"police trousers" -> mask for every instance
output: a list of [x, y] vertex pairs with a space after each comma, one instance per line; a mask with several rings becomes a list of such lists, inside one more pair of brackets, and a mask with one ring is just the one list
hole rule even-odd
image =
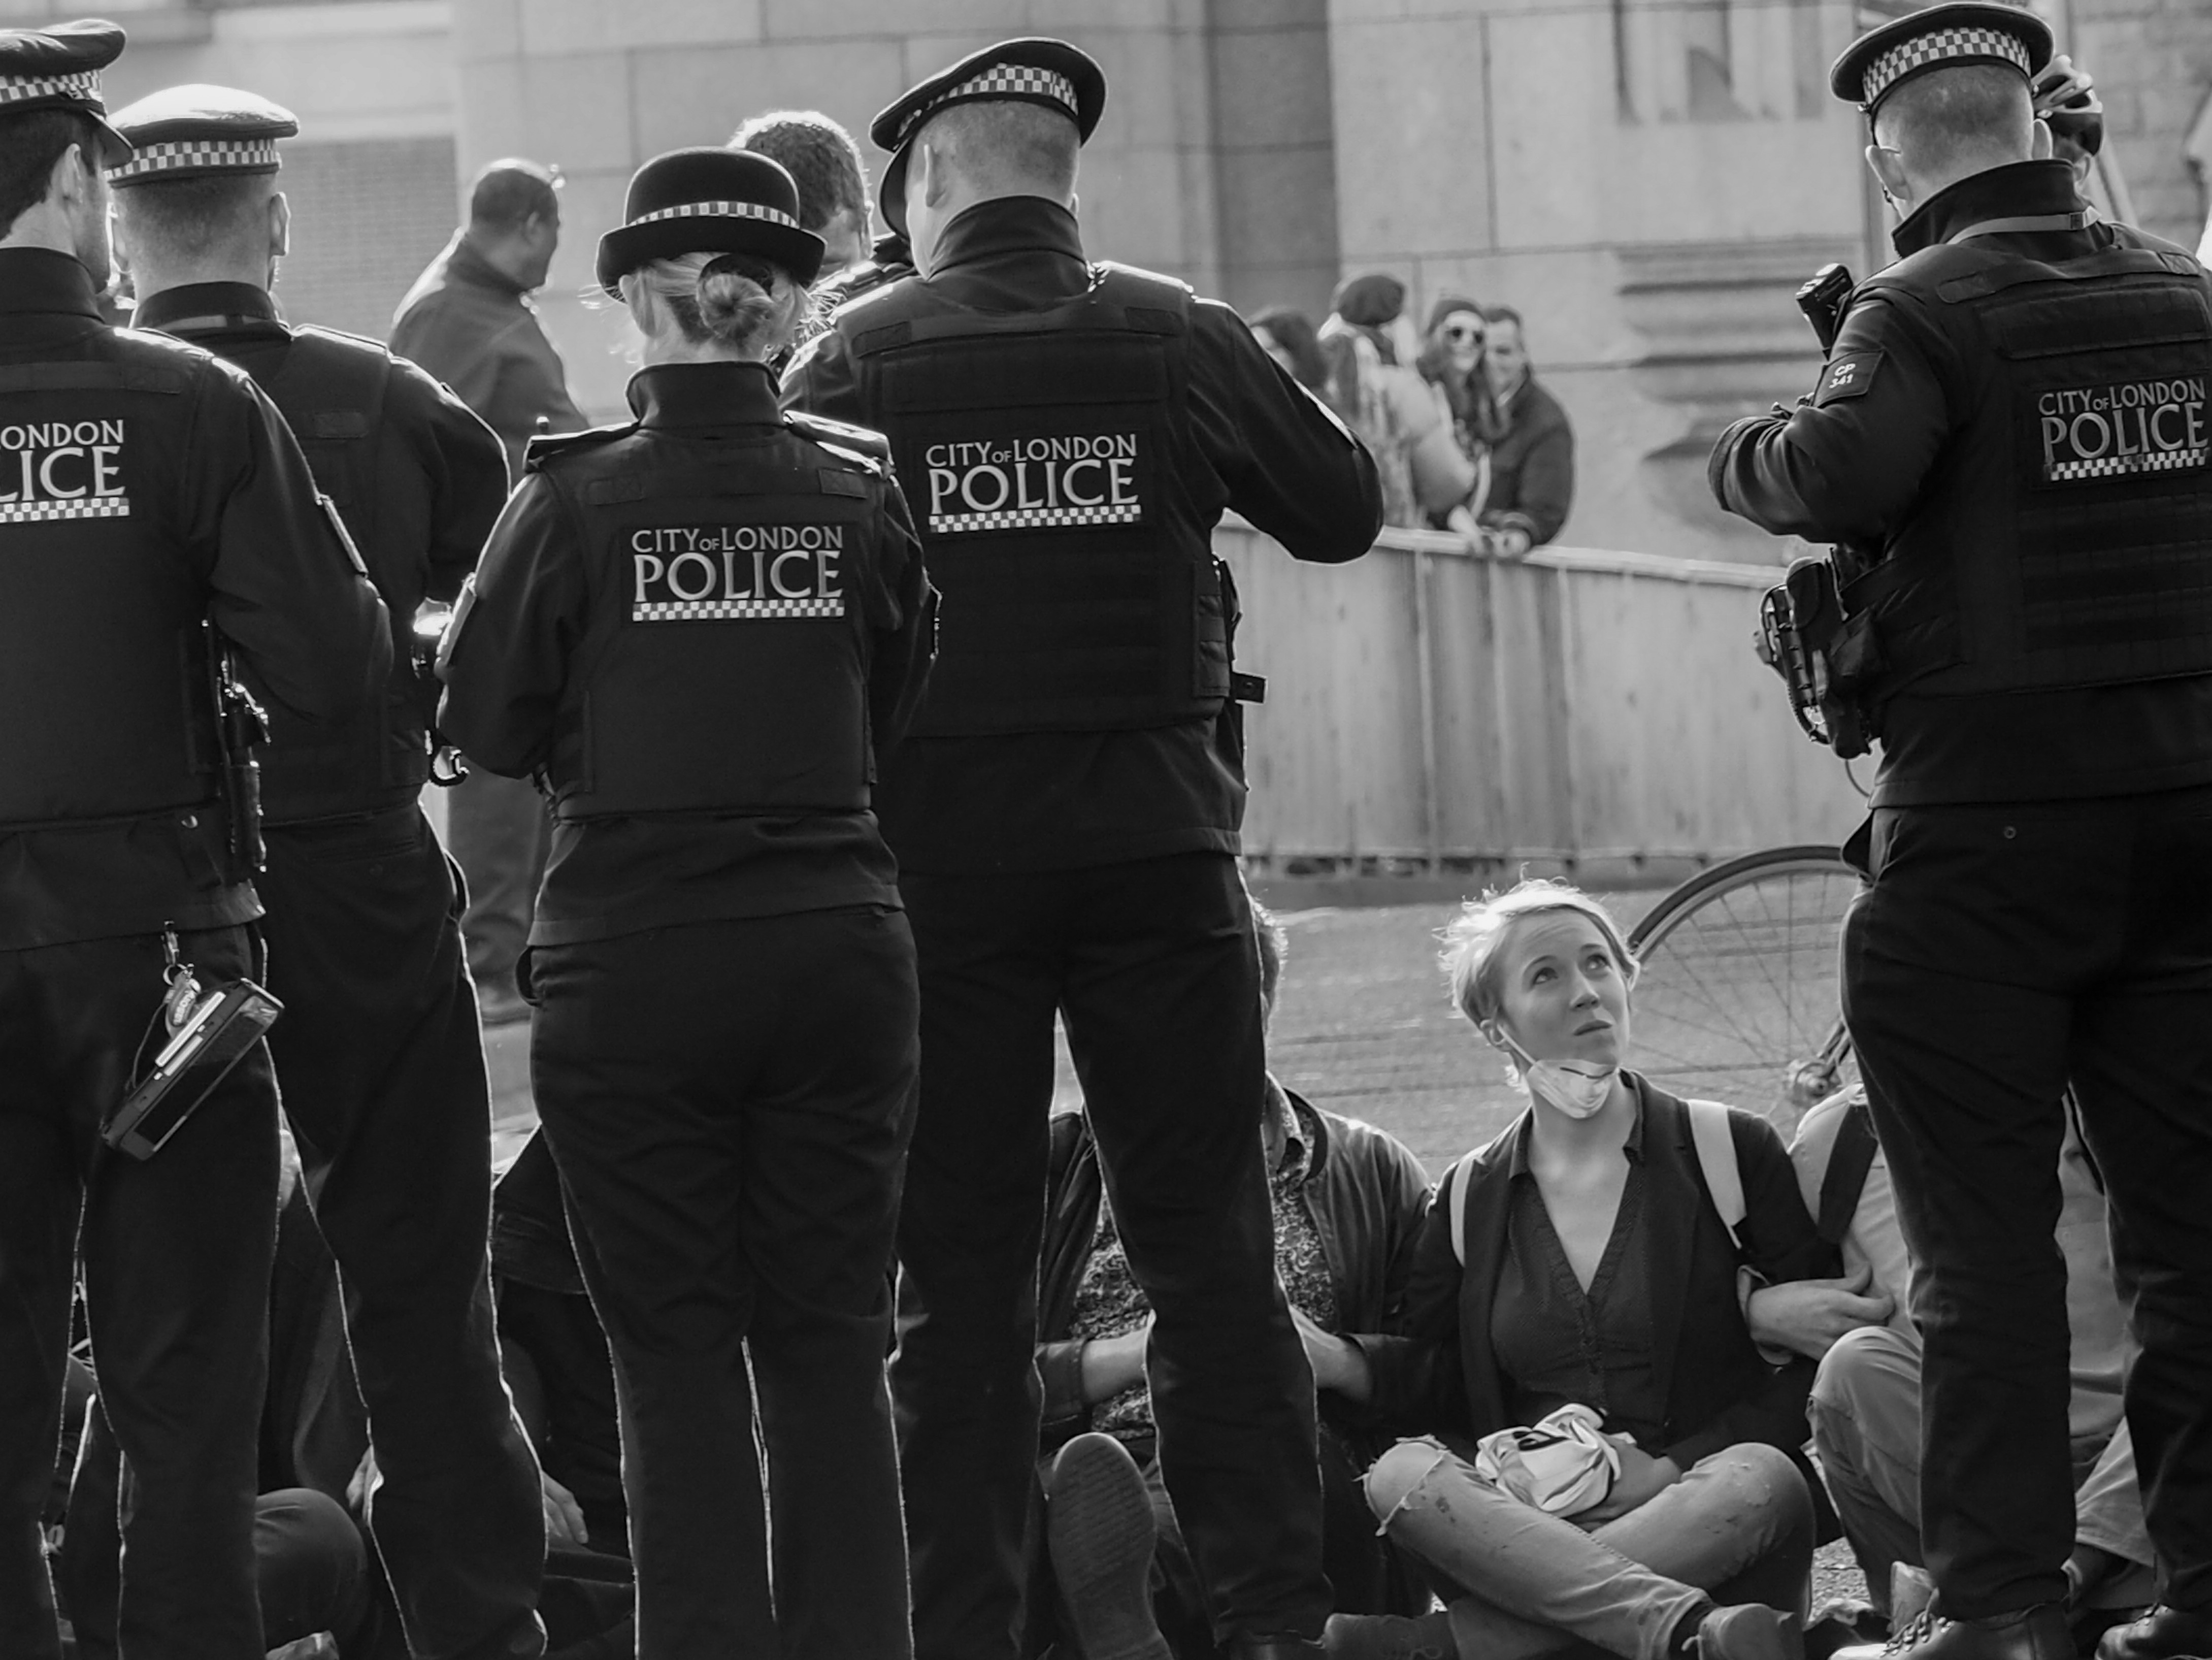
[[420, 809], [412, 804], [361, 820], [269, 828], [267, 868], [256, 884], [266, 906], [270, 988], [287, 1006], [269, 1041], [317, 1222], [337, 1262], [346, 1297], [348, 1336], [380, 1471], [368, 1518], [412, 1653], [421, 1660], [464, 1660], [534, 1655], [544, 1646], [535, 1612], [546, 1548], [537, 1464], [501, 1382], [489, 1285], [489, 1098], [475, 997], [464, 968], [458, 892], [450, 862]]
[[522, 976], [538, 1008], [532, 1039], [532, 1087], [566, 1193], [577, 1256], [613, 1357], [641, 1656], [657, 1660], [780, 1655], [786, 1660], [901, 1660], [910, 1653], [906, 1556], [884, 1361], [891, 1329], [888, 1270], [918, 1055], [913, 944], [904, 915], [863, 907], [655, 929], [599, 941], [532, 948]]
[[1038, 1441], [1041, 1392], [1033, 1362], [1056, 1013], [1062, 1016], [1128, 1262], [1156, 1314], [1147, 1361], [1160, 1467], [1223, 1643], [1262, 1634], [1317, 1636], [1328, 1612], [1312, 1378], [1274, 1272], [1273, 1219], [1259, 1131], [1266, 1063], [1253, 917], [1237, 866], [1228, 855], [1194, 853], [1090, 868], [1012, 875], [902, 875], [921, 958], [925, 1067], [900, 1228], [900, 1337], [892, 1372], [914, 1560], [916, 1651], [927, 1660], [1012, 1660], [1022, 1627], [1025, 1518]]
[[1912, 1313], [1923, 1337], [1921, 1516], [1924, 1554], [1950, 1615], [1982, 1618], [2061, 1599], [2074, 1533], [2065, 1267], [2057, 1243], [2063, 1091], [2070, 1079], [2110, 1198], [2117, 1273], [2136, 1288], [2135, 1329], [2142, 1346], [2125, 1397], [2165, 1599], [2184, 1608], [2212, 1604], [2212, 788], [2063, 804], [1877, 809], [1863, 864], [1871, 879], [1845, 921], [1842, 957], [1845, 1012], [1917, 1265]]
[[[263, 1652], [254, 1546], [258, 1437], [267, 1357], [266, 1323], [278, 1170], [276, 1089], [265, 1046], [256, 1044], [152, 1159], [141, 1163], [101, 1145], [98, 1128], [120, 1099], [163, 991], [161, 940], [149, 934], [0, 953], [0, 1652], [12, 1660], [54, 1660], [60, 1651], [40, 1523], [57, 1462], [74, 1276], [81, 1262], [95, 1367], [115, 1438], [137, 1475], [137, 1499], [122, 1532], [129, 1564], [117, 1620], [125, 1653], [168, 1660], [236, 1660]], [[205, 982], [258, 973], [258, 952], [252, 929], [232, 927], [180, 935], [181, 952]]]

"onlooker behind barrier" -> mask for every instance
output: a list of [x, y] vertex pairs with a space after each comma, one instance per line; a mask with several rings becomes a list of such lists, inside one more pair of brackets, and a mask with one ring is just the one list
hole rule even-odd
[[763, 155], [784, 167], [798, 187], [800, 227], [823, 238], [826, 250], [817, 288], [870, 258], [871, 216], [866, 169], [855, 140], [842, 125], [817, 111], [782, 110], [751, 117], [740, 125], [729, 141], [728, 148]]
[[1445, 512], [1431, 512], [1430, 521], [1436, 527], [1480, 535], [1479, 516], [1486, 506], [1492, 482], [1491, 453], [1507, 429], [1486, 373], [1487, 321], [1474, 301], [1448, 294], [1432, 306], [1417, 368], [1448, 417], [1455, 442], [1474, 471], [1474, 482], [1466, 499]]
[[1318, 396], [1325, 396], [1328, 373], [1313, 324], [1304, 313], [1287, 306], [1270, 306], [1254, 314], [1248, 321], [1267, 353], [1292, 379]]
[[[1097, 1146], [1084, 1114], [1073, 1110], [1054, 1117], [1039, 1294], [1047, 1535], [1032, 1572], [1030, 1651], [1041, 1645], [1053, 1620], [1084, 1655], [1133, 1653], [1130, 1633], [1141, 1631], [1153, 1655], [1165, 1649], [1184, 1660], [1216, 1655], [1201, 1584], [1160, 1475], [1146, 1357], [1154, 1316], [1132, 1273], [1104, 1190]], [[1341, 1332], [1382, 1331], [1401, 1314], [1413, 1250], [1428, 1204], [1429, 1182], [1417, 1158], [1395, 1138], [1367, 1123], [1318, 1110], [1270, 1077], [1261, 1122], [1273, 1207], [1277, 1265], [1321, 1391], [1319, 1444], [1324, 1499], [1324, 1564], [1340, 1611], [1412, 1614], [1427, 1608], [1428, 1590], [1392, 1542], [1378, 1536], [1357, 1477], [1389, 1444], [1362, 1408], [1330, 1388], [1343, 1365]], [[1255, 901], [1264, 1020], [1275, 1008], [1285, 945], [1281, 925]]]
[[[1809, 1410], [1822, 1470], [1877, 1609], [1901, 1622], [1908, 1609], [1891, 1607], [1893, 1566], [1923, 1566], [1920, 1522], [1922, 1341], [1906, 1311], [1913, 1263], [1899, 1219], [1887, 1161], [1875, 1140], [1862, 1085], [1826, 1099], [1802, 1121], [1790, 1148], [1802, 1192], [1824, 1236], [1840, 1247], [1851, 1282], [1870, 1279], [1868, 1298], [1853, 1295], [1848, 1282], [1774, 1286], [1753, 1294], [1747, 1314], [1755, 1339], [1819, 1360]], [[2103, 1180], [2083, 1141], [2071, 1098], [2057, 1172], [2062, 1204], [2056, 1237], [2066, 1261], [2072, 1388], [2069, 1416], [2076, 1493], [2075, 1548], [2067, 1565], [2069, 1610], [2075, 1615], [2077, 1641], [2095, 1637], [2117, 1611], [2138, 1608], [2154, 1600], [2150, 1547], [2130, 1434], [2123, 1420], [2122, 1380], [2133, 1351], [2124, 1298], [2116, 1286]]]
[[1474, 469], [1462, 455], [1432, 394], [1410, 364], [1404, 363], [1391, 326], [1401, 319], [1406, 294], [1403, 283], [1385, 273], [1371, 273], [1348, 279], [1339, 287], [1317, 337], [1328, 374], [1324, 398], [1372, 453], [1382, 478], [1387, 526], [1407, 528], [1424, 527], [1430, 511], [1446, 512], [1466, 499], [1475, 481]]
[[1504, 429], [1491, 448], [1491, 485], [1477, 520], [1483, 528], [1498, 533], [1509, 554], [1551, 542], [1558, 536], [1571, 511], [1574, 488], [1574, 438], [1565, 410], [1534, 377], [1522, 315], [1510, 306], [1492, 305], [1483, 311], [1488, 327], [1484, 349], [1484, 375]]
[[[1578, 1639], [1631, 1660], [1795, 1659], [1819, 1512], [1802, 1449], [1813, 1365], [1797, 1358], [1778, 1368], [1755, 1347], [1740, 1306], [1740, 1268], [1781, 1282], [1834, 1270], [1836, 1252], [1816, 1236], [1779, 1136], [1753, 1113], [1671, 1098], [1621, 1065], [1630, 1043], [1633, 960], [1604, 908], [1568, 885], [1532, 881], [1469, 903], [1450, 930], [1445, 960], [1455, 1005], [1506, 1057], [1532, 1104], [1510, 1129], [1446, 1173], [1416, 1246], [1402, 1335], [1356, 1336], [1341, 1389], [1412, 1434], [1377, 1461], [1365, 1480], [1371, 1506], [1391, 1535], [1436, 1571], [1450, 1608], [1415, 1620], [1338, 1614], [1328, 1628], [1332, 1656], [1532, 1660]], [[1613, 1457], [1613, 1472], [1542, 1507], [1507, 1483], [1504, 1462], [1532, 1466], [1565, 1438], [1530, 1433], [1568, 1408], [1581, 1408], [1605, 1436], [1573, 1438]]]
[[[579, 431], [589, 423], [568, 395], [562, 362], [542, 327], [527, 296], [544, 283], [561, 234], [556, 173], [539, 163], [510, 157], [490, 163], [475, 178], [468, 221], [420, 276], [396, 312], [390, 348], [446, 382], [501, 439], [512, 475], [520, 475], [525, 444], [537, 433]], [[449, 848], [464, 870], [469, 891], [464, 928], [471, 970], [487, 1024], [527, 1018], [528, 1010], [514, 983], [514, 970], [527, 936], [550, 839], [549, 821], [533, 786], [477, 769], [449, 796]]]

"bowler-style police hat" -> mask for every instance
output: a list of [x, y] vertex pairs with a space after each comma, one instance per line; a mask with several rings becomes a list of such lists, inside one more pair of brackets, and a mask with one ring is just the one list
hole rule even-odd
[[121, 27], [105, 20], [93, 19], [55, 24], [39, 29], [0, 29], [0, 118], [50, 110], [70, 110], [89, 119], [100, 134], [105, 165], [112, 166], [129, 159], [130, 143], [107, 123], [99, 72], [120, 57], [126, 38]]
[[2032, 12], [1993, 0], [1951, 0], [1893, 20], [1863, 34], [1838, 58], [1830, 73], [1831, 89], [1838, 99], [1856, 104], [1870, 122], [1881, 102], [1897, 88], [1923, 73], [1976, 64], [1999, 64], [2014, 69], [2027, 83], [2048, 64], [2054, 46], [2050, 26]]
[[118, 188], [203, 177], [274, 173], [280, 167], [276, 140], [297, 136], [300, 125], [291, 111], [249, 91], [205, 84], [185, 84], [150, 94], [115, 114], [113, 123], [135, 149], [131, 160], [109, 168], [109, 181]]
[[621, 277], [656, 258], [675, 258], [701, 251], [757, 254], [783, 269], [802, 285], [812, 283], [824, 258], [824, 240], [800, 227], [796, 184], [783, 167], [767, 156], [715, 146], [670, 151], [646, 163], [633, 177], [627, 192], [624, 224], [602, 235], [595, 274], [606, 292], [619, 298]]
[[880, 112], [871, 124], [870, 136], [878, 147], [892, 154], [879, 182], [878, 201], [883, 217], [900, 235], [905, 235], [905, 176], [913, 138], [929, 119], [956, 104], [988, 100], [1025, 101], [1062, 112], [1075, 124], [1079, 142], [1088, 142], [1103, 111], [1106, 94], [1104, 74], [1096, 61], [1072, 43], [1048, 38], [1024, 38], [1006, 41], [973, 54], [913, 88]]

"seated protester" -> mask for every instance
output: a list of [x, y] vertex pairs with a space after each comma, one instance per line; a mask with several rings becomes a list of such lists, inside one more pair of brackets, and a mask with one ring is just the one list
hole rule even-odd
[[[1084, 1114], [1069, 1111], [1052, 1120], [1045, 1235], [1040, 1260], [1038, 1371], [1042, 1380], [1046, 1547], [1032, 1562], [1030, 1653], [1039, 1651], [1057, 1625], [1063, 1654], [1211, 1657], [1217, 1653], [1198, 1576], [1160, 1477], [1145, 1364], [1152, 1312], [1127, 1263], [1103, 1189], [1097, 1152]], [[1401, 1313], [1413, 1246], [1428, 1201], [1428, 1180], [1417, 1158], [1393, 1137], [1364, 1122], [1319, 1110], [1270, 1079], [1261, 1125], [1273, 1200], [1278, 1272], [1308, 1347], [1321, 1393], [1319, 1444], [1324, 1495], [1324, 1566], [1342, 1609], [1413, 1612], [1428, 1606], [1428, 1593], [1389, 1541], [1378, 1537], [1357, 1476], [1384, 1445], [1361, 1408], [1329, 1389], [1345, 1347], [1329, 1333], [1381, 1330]], [[1285, 946], [1279, 924], [1255, 902], [1265, 1013], [1274, 1009]]]
[[[264, 1640], [272, 1656], [306, 1657], [325, 1653], [312, 1639], [329, 1633], [347, 1660], [374, 1654], [378, 1633], [386, 1626], [365, 1538], [344, 1503], [346, 1483], [367, 1438], [366, 1420], [347, 1360], [335, 1265], [310, 1213], [287, 1134], [270, 1305], [269, 1389], [264, 1409], [252, 1545]], [[78, 1660], [112, 1660], [118, 1652], [118, 1610], [123, 1566], [120, 1522], [135, 1486], [99, 1401], [94, 1374], [72, 1362], [70, 1399], [83, 1432], [70, 1468], [65, 1523], [54, 1572], [57, 1592], [73, 1629]], [[291, 1410], [301, 1399], [320, 1400], [334, 1386], [351, 1400], [350, 1418], [332, 1435], [318, 1427], [318, 1414]]]
[[[1441, 1183], [1417, 1245], [1403, 1335], [1358, 1335], [1340, 1388], [1410, 1432], [1367, 1475], [1369, 1501], [1390, 1536], [1423, 1560], [1449, 1608], [1415, 1620], [1337, 1615], [1328, 1628], [1331, 1654], [1523, 1660], [1580, 1641], [1632, 1660], [1664, 1660], [1695, 1651], [1705, 1660], [1795, 1660], [1818, 1517], [1802, 1448], [1810, 1362], [1772, 1365], [1756, 1348], [1739, 1305], [1739, 1268], [1781, 1281], [1834, 1272], [1836, 1255], [1814, 1232], [1778, 1134], [1753, 1113], [1675, 1099], [1626, 1069], [1635, 965], [1613, 921], [1597, 901], [1564, 883], [1527, 881], [1468, 904], [1449, 930], [1445, 960], [1455, 1006], [1510, 1062], [1532, 1104], [1509, 1130], [1457, 1164]], [[1592, 1410], [1618, 1456], [1618, 1471], [1594, 1505], [1565, 1498], [1555, 1515], [1480, 1472], [1478, 1442], [1539, 1421], [1571, 1404]]]
[[1567, 417], [1555, 398], [1534, 378], [1521, 313], [1508, 306], [1491, 306], [1483, 313], [1488, 325], [1482, 368], [1504, 430], [1490, 452], [1491, 477], [1486, 500], [1476, 516], [1481, 527], [1496, 533], [1507, 553], [1518, 554], [1556, 538], [1571, 511], [1574, 486], [1574, 437]]
[[[1897, 1215], [1887, 1163], [1875, 1140], [1861, 1086], [1822, 1101], [1802, 1120], [1790, 1149], [1802, 1194], [1825, 1235], [1841, 1245], [1847, 1279], [1830, 1286], [1775, 1286], [1753, 1294], [1747, 1312], [1755, 1337], [1820, 1361], [1809, 1409], [1821, 1468], [1877, 1610], [1889, 1614], [1893, 1566], [1920, 1567], [1921, 1341], [1907, 1312], [1913, 1264]], [[2115, 1282], [2105, 1193], [2070, 1097], [2057, 1171], [2061, 1204], [2057, 1240], [2067, 1263], [2072, 1386], [2070, 1426], [2077, 1489], [2075, 1548], [2066, 1567], [2077, 1628], [2110, 1625], [2113, 1613], [2153, 1602], [2153, 1558], [2120, 1391], [2132, 1347], [2124, 1300]], [[1852, 1295], [1870, 1279], [1870, 1298]]]

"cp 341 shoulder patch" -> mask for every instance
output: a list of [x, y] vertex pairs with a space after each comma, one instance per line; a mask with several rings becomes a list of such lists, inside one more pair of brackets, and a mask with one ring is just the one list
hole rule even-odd
[[1834, 356], [1828, 364], [1813, 400], [1815, 407], [1821, 407], [1835, 401], [1864, 395], [1873, 385], [1885, 354], [1880, 348], [1856, 350]]

